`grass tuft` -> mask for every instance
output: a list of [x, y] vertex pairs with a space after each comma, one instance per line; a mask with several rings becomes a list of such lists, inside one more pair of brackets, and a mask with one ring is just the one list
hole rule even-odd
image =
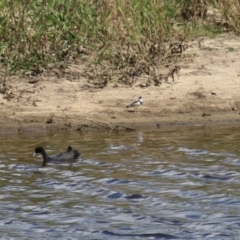
[[[1, 9], [0, 16], [0, 58], [1, 64], [7, 66], [10, 73], [18, 72], [36, 74], [41, 73], [51, 65], [64, 67], [71, 62], [89, 55], [88, 60], [97, 66], [99, 79], [108, 72], [121, 71], [122, 75], [119, 80], [149, 72], [149, 68], [158, 62], [163, 62], [171, 42], [177, 42], [194, 37], [219, 34], [225, 30], [233, 31], [238, 34], [240, 30], [240, 5], [238, 0], [173, 0], [169, 1], [147, 0], [71, 0], [67, 1], [61, 0], [38, 0], [34, 1], [26, 0], [19, 1], [9, 0], [2, 0], [0, 4]], [[209, 7], [217, 9], [224, 21], [209, 19], [207, 15]]]

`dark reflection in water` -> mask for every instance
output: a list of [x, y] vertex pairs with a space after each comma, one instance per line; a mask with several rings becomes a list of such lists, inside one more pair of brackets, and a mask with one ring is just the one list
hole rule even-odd
[[[2, 239], [52, 239], [56, 238], [65, 239], [237, 239], [240, 234], [240, 193], [239, 189], [240, 179], [240, 147], [239, 140], [240, 132], [238, 126], [219, 126], [215, 128], [205, 127], [181, 127], [161, 129], [154, 131], [123, 133], [109, 133], [90, 132], [86, 133], [72, 132], [64, 132], [40, 134], [29, 134], [1, 135], [0, 164], [0, 230]], [[57, 153], [66, 149], [68, 144], [82, 152], [82, 158], [76, 163], [71, 166], [67, 164], [59, 165], [49, 165], [45, 168], [41, 168], [41, 158], [33, 158], [32, 154], [36, 146], [42, 146], [47, 150], [49, 155]]]

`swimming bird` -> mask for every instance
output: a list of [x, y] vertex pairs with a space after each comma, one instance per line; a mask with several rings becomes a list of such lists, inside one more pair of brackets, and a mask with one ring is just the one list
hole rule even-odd
[[34, 152], [33, 156], [35, 156], [39, 153], [42, 154], [43, 158], [43, 160], [42, 167], [46, 166], [46, 165], [48, 162], [53, 163], [71, 163], [75, 162], [78, 157], [79, 157], [81, 153], [80, 153], [76, 150], [75, 150], [70, 146], [69, 145], [66, 152], [62, 152], [56, 155], [50, 156], [48, 156], [45, 150], [41, 147], [39, 147], [35, 148], [35, 152]]
[[135, 108], [134, 109], [135, 112], [137, 108], [143, 104], [143, 98], [140, 96], [137, 101], [135, 101], [129, 105], [128, 104], [127, 108], [131, 107]]

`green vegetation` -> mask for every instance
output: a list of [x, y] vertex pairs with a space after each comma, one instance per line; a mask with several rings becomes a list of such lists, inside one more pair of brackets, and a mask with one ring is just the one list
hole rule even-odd
[[[128, 0], [49, 0], [22, 0], [18, 1], [10, 0], [1, 0], [0, 5], [0, 58], [1, 64], [7, 66], [10, 73], [16, 72], [36, 74], [51, 66], [64, 68], [68, 64], [84, 57], [100, 69], [104, 69], [108, 66], [107, 72], [124, 70], [127, 74], [133, 75], [146, 70], [151, 66], [162, 60], [168, 49], [171, 42], [180, 42], [185, 39], [206, 35], [211, 36], [221, 32], [225, 29], [240, 33], [240, 6], [238, 0]], [[207, 7], [216, 9], [225, 22], [220, 22], [207, 18]]]
[[227, 47], [227, 49], [229, 52], [233, 52], [235, 49], [232, 47]]

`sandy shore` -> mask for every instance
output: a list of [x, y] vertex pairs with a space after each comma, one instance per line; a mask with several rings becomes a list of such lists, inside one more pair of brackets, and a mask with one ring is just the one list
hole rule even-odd
[[[182, 54], [181, 69], [179, 75], [174, 82], [170, 79], [159, 86], [140, 87], [139, 84], [147, 79], [139, 79], [131, 88], [123, 85], [110, 84], [102, 89], [86, 88], [87, 80], [81, 76], [83, 65], [71, 65], [68, 69], [74, 69], [80, 77], [76, 79], [70, 78], [66, 75], [36, 78], [22, 79], [15, 76], [8, 78], [6, 84], [8, 89], [5, 94], [0, 94], [0, 106], [1, 110], [0, 121], [0, 131], [23, 131], [31, 129], [39, 130], [46, 129], [81, 129], [89, 127], [103, 128], [108, 127], [112, 129], [117, 126], [123, 126], [123, 129], [128, 128], [154, 127], [175, 124], [211, 124], [227, 122], [240, 122], [240, 61], [239, 57], [240, 49], [240, 38], [231, 36], [215, 39], [203, 39], [200, 49], [197, 42], [189, 42], [189, 48]], [[140, 96], [144, 97], [144, 102], [136, 114], [125, 107]]]

